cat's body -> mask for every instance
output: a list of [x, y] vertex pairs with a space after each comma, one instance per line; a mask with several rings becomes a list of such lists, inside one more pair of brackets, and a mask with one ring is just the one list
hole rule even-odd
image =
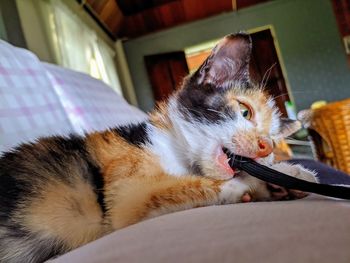
[[259, 159], [258, 161], [305, 179], [314, 180], [313, 174], [300, 167], [283, 164], [273, 164], [272, 142], [294, 131], [295, 123], [282, 123], [273, 103], [260, 89], [248, 82], [247, 68], [250, 51], [250, 40], [248, 36], [241, 34], [226, 37], [197, 72], [185, 81], [182, 88], [157, 110], [151, 114], [149, 120], [142, 123], [89, 134], [84, 137], [76, 136], [43, 138], [32, 144], [24, 144], [3, 155], [0, 160], [0, 262], [41, 262], [53, 256], [64, 253], [113, 231], [148, 218], [175, 211], [202, 206], [260, 200], [270, 200], [276, 198], [267, 184], [242, 172], [234, 178], [235, 172], [227, 164], [227, 157], [221, 149], [225, 148], [235, 153]]

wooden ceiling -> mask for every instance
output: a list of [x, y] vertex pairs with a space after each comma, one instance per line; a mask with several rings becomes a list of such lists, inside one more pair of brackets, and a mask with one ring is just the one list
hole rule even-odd
[[120, 38], [133, 38], [153, 32], [215, 15], [225, 12], [228, 12], [256, 4], [269, 1], [270, 0], [77, 0], [85, 9], [99, 24], [113, 39]]
[[140, 12], [157, 7], [163, 5], [164, 5], [177, 0], [145, 0], [134, 0], [130, 1], [116, 0], [117, 3], [122, 12], [125, 16], [129, 16], [134, 15]]

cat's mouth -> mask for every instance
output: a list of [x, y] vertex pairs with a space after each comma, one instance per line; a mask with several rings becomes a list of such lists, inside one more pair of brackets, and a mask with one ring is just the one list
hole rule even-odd
[[237, 173], [239, 172], [238, 170], [231, 167], [229, 163], [231, 159], [234, 154], [227, 149], [227, 148], [219, 146], [216, 150], [215, 153], [215, 160], [217, 165], [225, 175], [232, 177]]

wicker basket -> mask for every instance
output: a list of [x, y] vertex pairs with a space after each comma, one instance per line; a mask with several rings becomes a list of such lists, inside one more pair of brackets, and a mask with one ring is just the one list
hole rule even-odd
[[314, 152], [317, 159], [349, 174], [350, 174], [350, 99], [344, 100], [328, 104], [312, 111], [311, 117], [308, 128], [314, 145]]

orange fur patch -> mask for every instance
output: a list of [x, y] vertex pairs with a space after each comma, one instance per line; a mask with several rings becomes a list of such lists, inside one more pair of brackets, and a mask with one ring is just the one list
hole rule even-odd
[[226, 95], [226, 98], [229, 106], [233, 107], [237, 112], [239, 109], [238, 101], [247, 104], [251, 107], [253, 111], [253, 115], [255, 118], [259, 118], [259, 120], [253, 119], [253, 121], [256, 126], [258, 122], [261, 126], [257, 127], [259, 133], [268, 137], [272, 120], [271, 116], [272, 116], [274, 110], [268, 106], [269, 96], [265, 93], [259, 89], [248, 89], [246, 90], [233, 88], [228, 91]]
[[219, 187], [222, 182], [193, 176], [189, 176], [178, 178], [161, 174], [163, 175], [138, 178], [131, 178], [115, 184], [111, 186], [110, 193], [115, 193], [115, 195], [109, 197], [113, 203], [109, 216], [114, 229], [118, 229], [138, 222], [141, 220], [167, 213], [191, 208], [201, 206], [210, 205], [217, 202], [218, 194], [220, 190]]
[[102, 212], [100, 207], [96, 201], [96, 196], [93, 190], [89, 184], [79, 179], [71, 186], [58, 181], [49, 183], [40, 190], [40, 197], [30, 201], [30, 205], [24, 208], [24, 214], [27, 216], [17, 215], [17, 217], [21, 217], [26, 226], [30, 228], [32, 232], [36, 233], [63, 241], [65, 245], [70, 249], [75, 248], [96, 239], [101, 236], [106, 232], [102, 223]]
[[87, 137], [87, 146], [91, 154], [101, 168], [104, 179], [106, 184], [125, 177], [137, 176], [137, 177], [155, 174], [159, 174], [162, 170], [157, 157], [144, 149], [141, 149], [127, 142], [119, 136], [109, 131], [101, 133], [96, 133], [92, 134]]
[[157, 107], [150, 115], [150, 121], [153, 125], [162, 130], [170, 130], [172, 125], [170, 120], [168, 116], [168, 107], [166, 102], [162, 102], [158, 104], [157, 103]]

